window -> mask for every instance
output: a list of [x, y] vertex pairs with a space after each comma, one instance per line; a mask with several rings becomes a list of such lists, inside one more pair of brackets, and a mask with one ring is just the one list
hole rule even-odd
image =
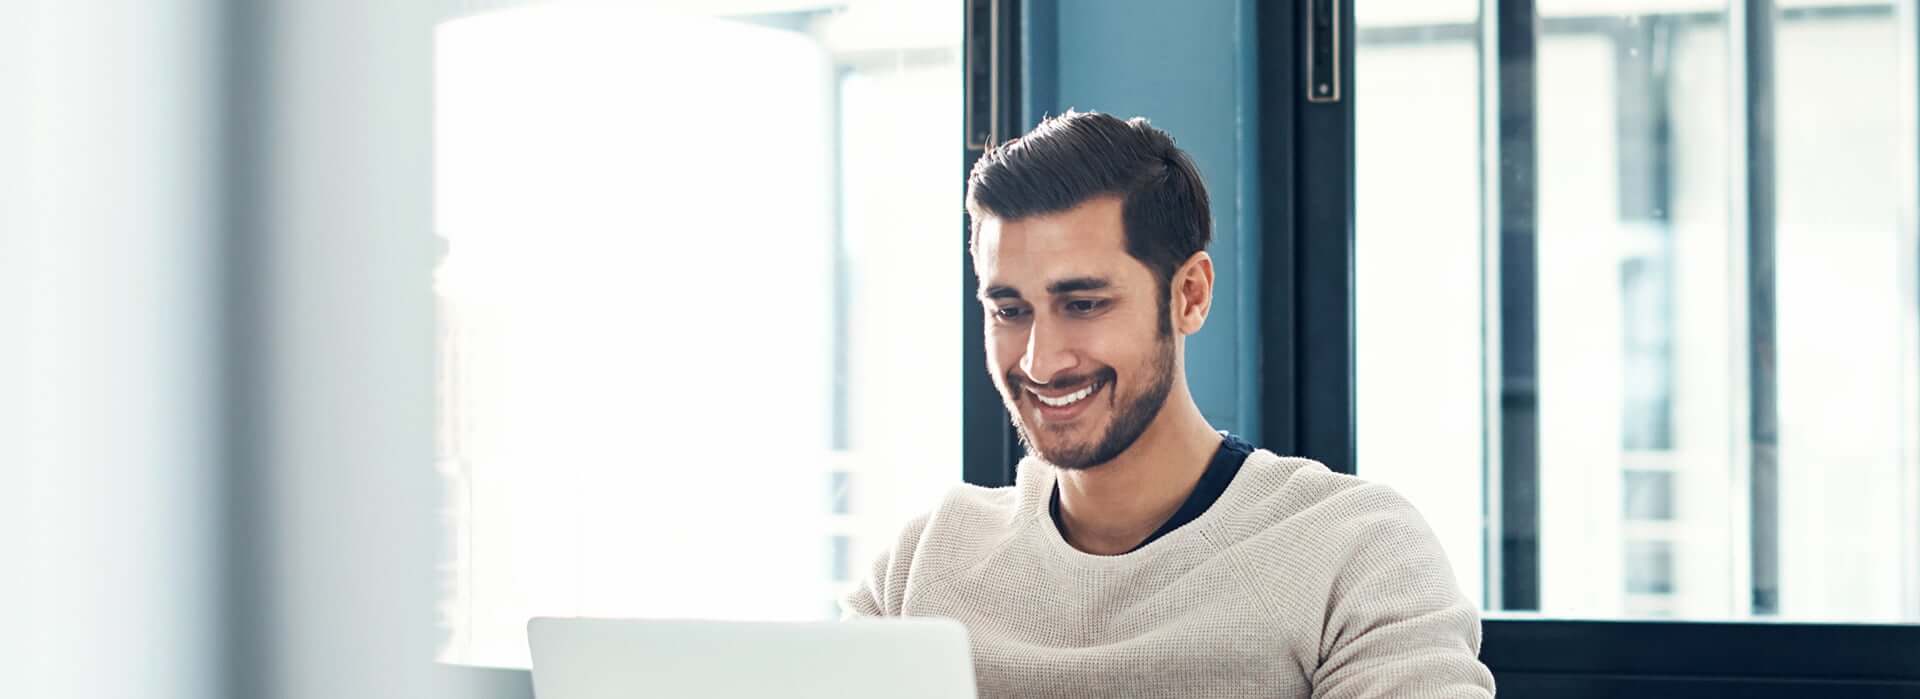
[[452, 20], [437, 32], [437, 229], [447, 248], [434, 280], [440, 303], [440, 449], [453, 551], [443, 611], [451, 633], [441, 658], [450, 662], [525, 667], [524, 620], [536, 615], [804, 620], [830, 617], [840, 593], [891, 543], [905, 519], [931, 506], [960, 470], [960, 330], [951, 321], [959, 215], [951, 179], [961, 163], [960, 11], [938, 5], [853, 2], [754, 15], [709, 2], [699, 15], [673, 15], [620, 4], [544, 4]]
[[1482, 15], [1480, 1], [1420, 1], [1357, 7], [1357, 356], [1359, 473], [1405, 491], [1433, 523], [1466, 590], [1492, 610], [1533, 610], [1560, 617], [1920, 621], [1920, 352], [1916, 304], [1913, 22], [1890, 2], [1777, 2], [1539, 0], [1534, 15], [1503, 22]]

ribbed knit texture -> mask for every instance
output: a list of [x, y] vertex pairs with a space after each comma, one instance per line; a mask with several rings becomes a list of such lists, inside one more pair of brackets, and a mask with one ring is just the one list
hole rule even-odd
[[1437, 540], [1410, 503], [1385, 486], [1332, 472], [1316, 462], [1259, 451], [1250, 456], [1224, 494], [1200, 518], [1129, 554], [1100, 557], [1073, 549], [1060, 535], [1046, 511], [1056, 471], [1031, 457], [1020, 462], [1016, 485], [1003, 489], [957, 486], [934, 511], [907, 524], [894, 548], [843, 602], [847, 616], [931, 616], [957, 619], [969, 630], [980, 697], [1491, 697], [1493, 677], [1477, 659], [1480, 637], [1478, 614], [1460, 592]]

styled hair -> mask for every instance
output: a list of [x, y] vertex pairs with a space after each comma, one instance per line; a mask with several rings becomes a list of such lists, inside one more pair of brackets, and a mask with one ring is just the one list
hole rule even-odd
[[[1126, 251], [1153, 271], [1163, 302], [1167, 299], [1172, 276], [1187, 259], [1206, 248], [1211, 239], [1212, 223], [1208, 196], [1197, 166], [1186, 152], [1176, 147], [1171, 136], [1140, 117], [1123, 121], [1106, 113], [1070, 111], [1044, 120], [1029, 133], [991, 148], [975, 164], [969, 176], [966, 203], [974, 238], [986, 216], [1010, 220], [1062, 212], [1101, 196], [1119, 196], [1122, 201], [1122, 220]], [[1162, 307], [1162, 322], [1170, 332], [1168, 310]]]

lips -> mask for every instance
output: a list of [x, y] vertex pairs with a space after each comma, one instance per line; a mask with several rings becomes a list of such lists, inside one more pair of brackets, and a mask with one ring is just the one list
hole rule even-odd
[[1069, 422], [1077, 418], [1087, 410], [1111, 383], [1100, 379], [1077, 390], [1049, 394], [1038, 392], [1029, 387], [1024, 389], [1030, 394], [1036, 415], [1040, 424], [1053, 424]]
[[1048, 407], [1063, 408], [1072, 405], [1089, 397], [1096, 392], [1103, 386], [1104, 382], [1096, 381], [1078, 390], [1064, 393], [1046, 394], [1030, 387], [1026, 389], [1040, 402]]

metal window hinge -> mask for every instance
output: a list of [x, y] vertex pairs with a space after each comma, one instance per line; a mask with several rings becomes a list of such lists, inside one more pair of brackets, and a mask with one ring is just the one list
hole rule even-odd
[[1305, 60], [1307, 80], [1307, 101], [1317, 103], [1338, 102], [1341, 98], [1339, 65], [1341, 53], [1340, 36], [1341, 22], [1339, 0], [1307, 0], [1301, 4], [1305, 9]]
[[1007, 64], [1006, 27], [1010, 9], [1006, 0], [967, 0], [965, 22], [965, 127], [967, 148], [984, 151], [1006, 136], [1001, 132], [1005, 111], [1012, 106], [1006, 103], [1006, 73], [1014, 67]]

